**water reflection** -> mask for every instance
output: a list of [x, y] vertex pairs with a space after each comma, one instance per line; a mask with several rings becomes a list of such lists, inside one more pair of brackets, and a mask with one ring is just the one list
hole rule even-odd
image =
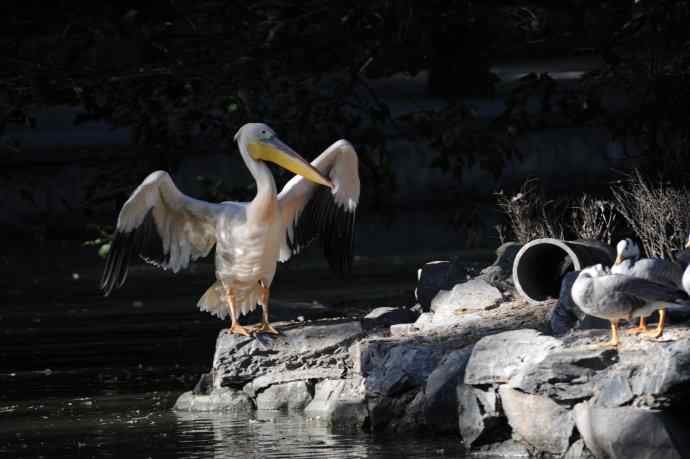
[[276, 458], [397, 458], [462, 457], [462, 450], [457, 441], [410, 437], [404, 439], [372, 436], [362, 432], [335, 433], [325, 422], [307, 418], [298, 413], [289, 413], [273, 411], [259, 411], [250, 419], [219, 413], [175, 413], [180, 457], [197, 458], [213, 457], [220, 459], [245, 457]]

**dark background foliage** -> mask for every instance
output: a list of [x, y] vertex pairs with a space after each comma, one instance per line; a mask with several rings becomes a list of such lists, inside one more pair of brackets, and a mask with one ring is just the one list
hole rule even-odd
[[[229, 149], [236, 129], [249, 119], [268, 122], [294, 147], [311, 158], [332, 141], [343, 136], [358, 145], [367, 207], [376, 212], [389, 212], [399, 186], [391, 162], [395, 156], [386, 133], [392, 131], [434, 151], [427, 163], [460, 179], [467, 168], [476, 165], [498, 177], [507, 159], [523, 157], [514, 142], [524, 133], [551, 127], [604, 126], [617, 138], [640, 147], [634, 150], [646, 173], [681, 183], [687, 175], [690, 98], [688, 79], [688, 23], [690, 8], [688, 1], [496, 1], [386, 0], [354, 1], [159, 1], [147, 2], [13, 2], [2, 7], [0, 35], [0, 131], [11, 125], [36, 126], [35, 112], [44, 106], [77, 105], [84, 109], [72, 122], [78, 124], [98, 119], [133, 128], [136, 159], [127, 163], [103, 160], [103, 178], [91, 192], [93, 206], [108, 200], [122, 201], [144, 172], [157, 168], [174, 170], [185, 155]], [[463, 96], [492, 96], [498, 79], [489, 69], [495, 60], [600, 55], [606, 64], [582, 78], [577, 87], [563, 87], [546, 73], [526, 75], [506, 98], [505, 110], [490, 120], [479, 117]], [[395, 116], [369, 85], [369, 80], [401, 73], [413, 75], [428, 69], [428, 94], [448, 99], [447, 108]], [[248, 198], [252, 189], [209, 183], [209, 197]], [[0, 146], [0, 161], [9, 165], [21, 158], [22, 146], [4, 142]], [[607, 104], [607, 97], [620, 92], [630, 95], [624, 104]], [[542, 102], [536, 112], [525, 107], [535, 95]], [[122, 168], [138, 173], [120, 174]]]

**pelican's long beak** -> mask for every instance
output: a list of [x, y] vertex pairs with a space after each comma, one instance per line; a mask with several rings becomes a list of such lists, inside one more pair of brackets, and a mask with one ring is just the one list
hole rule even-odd
[[690, 239], [689, 237], [686, 243], [685, 248], [690, 248]]
[[614, 265], [617, 265], [623, 262], [623, 258], [622, 255], [619, 254], [616, 258], [614, 262]]
[[332, 189], [334, 184], [324, 176], [306, 160], [284, 143], [275, 137], [269, 140], [258, 140], [246, 146], [252, 158], [256, 160], [270, 161], [315, 183], [321, 184]]

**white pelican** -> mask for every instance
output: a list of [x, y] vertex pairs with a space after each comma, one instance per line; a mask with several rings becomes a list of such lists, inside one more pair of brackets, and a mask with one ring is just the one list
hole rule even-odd
[[[241, 127], [235, 136], [241, 156], [257, 184], [257, 196], [249, 203], [233, 202], [209, 203], [189, 197], [179, 191], [169, 175], [163, 171], [153, 172], [137, 187], [119, 212], [116, 231], [101, 281], [101, 287], [107, 297], [114, 288], [122, 286], [126, 280], [130, 258], [138, 254], [147, 261], [176, 273], [192, 261], [207, 255], [215, 245], [215, 269], [216, 281], [199, 300], [198, 307], [223, 319], [228, 311], [231, 319], [230, 332], [248, 336], [248, 331], [238, 323], [238, 317], [254, 310], [257, 304], [262, 305], [262, 321], [256, 332], [278, 333], [269, 323], [269, 292], [278, 260], [285, 261], [315, 239], [321, 238], [325, 255], [332, 268], [341, 273], [351, 270], [353, 228], [360, 191], [357, 154], [352, 145], [343, 139], [335, 142], [310, 164], [279, 139], [269, 126], [259, 123], [249, 123]], [[296, 174], [279, 193], [266, 161], [273, 162]], [[149, 250], [153, 239], [154, 251]]]
[[[626, 275], [644, 279], [655, 282], [674, 288], [682, 288], [682, 282], [683, 270], [678, 263], [660, 258], [640, 258], [640, 250], [638, 246], [633, 240], [627, 238], [620, 241], [617, 245], [617, 257], [611, 269], [611, 273]], [[662, 336], [665, 324], [666, 311], [659, 307], [659, 321], [655, 330], [647, 331], [646, 316], [641, 315], [638, 327], [627, 330], [627, 333], [638, 333], [643, 332], [655, 338]]]
[[604, 345], [617, 346], [619, 342], [617, 327], [620, 319], [630, 320], [634, 318], [651, 315], [657, 308], [690, 310], [690, 298], [683, 290], [636, 277], [609, 273], [599, 264], [581, 270], [571, 289], [571, 296], [576, 305], [587, 314], [611, 321], [611, 340]]

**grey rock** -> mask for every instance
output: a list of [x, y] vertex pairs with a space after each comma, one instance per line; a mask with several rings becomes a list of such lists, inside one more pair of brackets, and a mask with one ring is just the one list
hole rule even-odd
[[221, 331], [217, 339], [213, 365], [215, 387], [241, 387], [251, 380], [256, 392], [273, 384], [303, 379], [311, 379], [338, 378], [345, 370], [345, 366], [350, 365], [348, 348], [356, 339], [365, 335], [359, 320], [329, 320], [325, 319], [308, 323], [294, 323], [287, 326], [277, 325], [282, 334], [274, 338], [262, 334], [256, 337], [246, 337]]
[[686, 338], [673, 342], [661, 343], [638, 350], [633, 350], [629, 352], [620, 352], [620, 371], [630, 375], [629, 382], [633, 393], [637, 395], [646, 394], [665, 397], [670, 402], [681, 402], [686, 403], [690, 398], [690, 339]]
[[513, 278], [512, 273], [514, 260], [522, 245], [515, 242], [506, 242], [499, 247], [496, 251], [497, 258], [493, 264], [483, 269], [477, 277], [485, 281], [499, 290], [504, 293], [512, 292], [514, 288]]
[[250, 397], [255, 397], [264, 390], [271, 386], [279, 384], [309, 380], [332, 379], [336, 379], [345, 376], [345, 368], [312, 368], [279, 372], [274, 372], [265, 374], [246, 384], [243, 389]]
[[295, 410], [303, 410], [312, 400], [312, 395], [306, 382], [302, 380], [279, 384], [272, 385], [256, 395], [256, 408], [262, 410], [280, 410], [284, 409]]
[[515, 433], [528, 444], [542, 452], [561, 455], [567, 451], [575, 422], [570, 411], [566, 408], [545, 397], [523, 393], [503, 385], [499, 389], [502, 406], [509, 423]]
[[361, 354], [361, 374], [366, 377], [366, 390], [368, 396], [380, 396], [393, 397], [425, 384], [427, 379], [447, 351], [447, 346], [443, 343], [435, 343], [417, 342], [412, 340], [384, 339], [368, 339], [360, 343]]
[[314, 398], [305, 409], [305, 415], [322, 419], [339, 428], [363, 428], [368, 419], [368, 414], [365, 396], [364, 380], [360, 377], [350, 379], [326, 380], [318, 382], [315, 387]]
[[362, 320], [363, 329], [369, 329], [379, 327], [389, 327], [395, 324], [409, 324], [415, 322], [419, 316], [419, 313], [408, 308], [384, 307], [378, 307], [365, 316]]
[[404, 323], [406, 324], [395, 324], [390, 326], [390, 333], [392, 337], [406, 337], [415, 335], [419, 330], [414, 324], [410, 324]]
[[540, 361], [553, 350], [562, 346], [561, 340], [544, 335], [535, 330], [529, 329], [521, 329], [496, 334], [484, 337], [475, 344], [465, 372], [465, 383], [473, 385], [500, 383], [506, 383], [523, 367], [532, 363]]
[[499, 290], [483, 280], [475, 278], [463, 283], [457, 284], [450, 290], [443, 290], [439, 291], [432, 301], [431, 308], [434, 312], [436, 317], [440, 315], [447, 316], [451, 318], [455, 316], [458, 309], [467, 310], [484, 310], [494, 307], [503, 301], [503, 295]]
[[469, 272], [465, 266], [461, 263], [442, 260], [425, 263], [418, 271], [418, 282], [415, 291], [415, 296], [424, 311], [429, 311], [433, 299], [440, 290], [449, 290], [453, 285], [466, 280]]
[[572, 444], [566, 453], [563, 457], [563, 459], [596, 459], [594, 455], [587, 448], [585, 444], [583, 439], [578, 439]]
[[422, 313], [414, 323], [413, 326], [420, 331], [426, 331], [432, 328], [433, 326], [434, 313], [430, 312]]
[[213, 373], [204, 373], [200, 376], [199, 380], [192, 391], [193, 395], [210, 395], [213, 389]]
[[173, 409], [180, 411], [213, 412], [217, 411], [241, 415], [248, 415], [253, 412], [254, 408], [251, 398], [245, 393], [239, 390], [224, 388], [215, 388], [210, 395], [199, 395], [195, 394], [191, 391], [183, 393], [177, 400]]
[[595, 396], [592, 399], [592, 404], [605, 407], [614, 407], [626, 404], [632, 400], [634, 396], [627, 378], [621, 374], [615, 374], [610, 377], [605, 379], [598, 385]]
[[560, 402], [575, 403], [588, 398], [594, 394], [597, 378], [601, 377], [601, 371], [614, 365], [618, 360], [618, 354], [614, 349], [590, 348], [581, 348], [571, 349], [553, 348], [541, 359], [524, 365], [510, 380], [508, 385], [512, 388], [517, 388], [524, 392], [548, 396]]
[[473, 451], [472, 452], [470, 457], [476, 457], [494, 459], [512, 459], [527, 458], [531, 457], [530, 453], [524, 445], [512, 439], [509, 439], [503, 442], [485, 445], [478, 449]]
[[[415, 423], [414, 419], [418, 418], [421, 411], [420, 394], [419, 389], [411, 389], [394, 397], [378, 395], [367, 395], [367, 408], [369, 415], [370, 430], [377, 432], [393, 432], [407, 428], [409, 429], [411, 423]], [[420, 427], [417, 422], [415, 428]]]
[[459, 431], [465, 446], [469, 448], [484, 439], [490, 438], [495, 441], [494, 434], [495, 430], [501, 427], [501, 422], [502, 414], [498, 409], [496, 394], [493, 389], [483, 390], [464, 384], [459, 384], [456, 389], [458, 413], [457, 417]]
[[464, 379], [464, 371], [471, 352], [471, 347], [452, 351], [441, 360], [439, 364], [431, 373], [427, 379], [423, 394], [424, 423], [433, 428], [435, 432], [456, 432], [458, 423], [458, 402], [456, 388]]
[[[408, 339], [389, 339], [366, 339], [360, 344], [362, 352], [361, 361], [361, 373], [365, 378], [365, 387], [371, 428], [378, 431], [402, 429], [404, 425], [409, 425], [412, 418], [421, 417], [423, 405], [417, 397], [430, 375], [444, 356], [448, 353], [448, 345], [445, 341], [435, 342], [427, 342]], [[411, 409], [410, 406], [417, 398], [417, 402]]]
[[597, 457], [604, 457], [614, 459], [620, 458], [653, 459], [678, 459], [684, 456], [677, 449], [667, 428], [664, 415], [650, 410], [627, 407], [609, 408], [592, 407], [587, 403], [582, 403], [575, 406], [573, 411], [576, 425], [588, 449]]

